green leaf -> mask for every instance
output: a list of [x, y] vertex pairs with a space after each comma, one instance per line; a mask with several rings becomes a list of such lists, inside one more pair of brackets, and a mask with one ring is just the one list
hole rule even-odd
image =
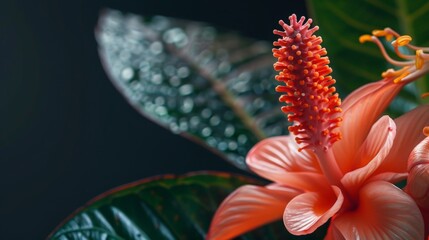
[[[333, 75], [337, 80], [337, 87], [347, 93], [366, 83], [381, 80], [381, 73], [392, 66], [388, 65], [377, 47], [371, 43], [359, 44], [358, 37], [364, 34], [371, 34], [372, 30], [388, 27], [394, 29], [401, 34], [407, 34], [413, 37], [412, 43], [416, 45], [429, 46], [429, 39], [428, 35], [429, 29], [429, 2], [424, 0], [372, 0], [360, 1], [342, 0], [326, 1], [308, 0], [309, 11], [320, 28], [319, 34], [323, 37], [324, 43], [331, 61], [331, 66], [334, 70]], [[409, 110], [421, 102], [420, 93], [429, 91], [427, 84], [428, 78], [426, 77], [407, 87], [394, 102], [391, 106], [390, 113], [397, 115]], [[384, 44], [390, 47], [390, 42]]]
[[274, 92], [276, 82], [274, 78], [275, 73], [272, 66], [275, 60], [271, 52], [271, 44], [242, 37], [235, 33], [219, 30], [207, 24], [158, 16], [145, 17], [108, 10], [101, 16], [96, 34], [99, 45], [99, 52], [106, 71], [114, 84], [132, 106], [144, 116], [169, 129], [197, 141], [220, 155], [241, 169], [246, 169], [244, 157], [255, 143], [268, 136], [287, 134], [287, 120], [280, 110], [279, 95]]
[[[171, 176], [166, 176], [149, 179], [123, 186], [102, 195], [93, 200], [72, 215], [51, 234], [50, 239], [66, 240], [79, 239], [204, 239], [209, 227], [211, 219], [216, 209], [223, 199], [236, 188], [244, 184], [257, 184], [255, 180], [246, 177], [224, 173], [198, 173], [179, 177]], [[242, 236], [241, 239], [291, 239], [292, 235], [288, 234], [281, 221], [269, 225]], [[319, 234], [323, 234], [325, 230], [321, 230]]]

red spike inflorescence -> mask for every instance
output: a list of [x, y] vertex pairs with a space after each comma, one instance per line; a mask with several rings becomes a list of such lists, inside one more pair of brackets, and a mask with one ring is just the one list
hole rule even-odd
[[275, 79], [286, 84], [277, 86], [276, 91], [283, 93], [279, 100], [288, 104], [282, 107], [282, 111], [288, 114], [288, 120], [295, 124], [289, 127], [289, 131], [296, 135], [296, 142], [305, 144], [299, 149], [314, 148], [320, 146], [325, 149], [341, 138], [340, 133], [332, 131], [339, 126], [341, 119], [338, 115], [341, 111], [341, 100], [335, 92], [337, 90], [332, 86], [336, 81], [329, 75], [333, 70], [328, 66], [329, 62], [328, 56], [322, 57], [327, 54], [326, 49], [321, 47], [322, 37], [313, 35], [319, 28], [316, 26], [310, 29], [312, 19], [308, 19], [305, 23], [305, 16], [298, 21], [296, 15], [289, 16], [290, 26], [281, 20], [279, 24], [283, 27], [284, 31], [274, 30], [274, 34], [278, 35], [282, 37], [273, 43], [276, 48], [273, 49], [273, 56], [279, 59], [274, 65], [275, 71], [280, 71]]

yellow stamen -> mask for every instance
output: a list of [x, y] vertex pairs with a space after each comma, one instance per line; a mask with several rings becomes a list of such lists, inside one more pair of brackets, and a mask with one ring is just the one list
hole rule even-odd
[[410, 41], [411, 43], [412, 38], [408, 35], [404, 35], [399, 37], [394, 41], [393, 40], [392, 45], [395, 46], [395, 45], [400, 47], [403, 46], [407, 45]]
[[421, 96], [421, 98], [424, 98], [429, 97], [429, 92], [425, 92], [427, 93], [422, 93]]
[[398, 77], [402, 75], [408, 75], [410, 73], [409, 70], [410, 67], [408, 66], [406, 66], [398, 70], [389, 69], [381, 74], [383, 78], [394, 77]]
[[359, 42], [362, 43], [370, 41], [372, 41], [372, 36], [367, 34], [363, 35], [359, 37]]
[[411, 73], [408, 71], [404, 71], [403, 73], [393, 80], [394, 83], [398, 83], [404, 78]]
[[417, 69], [421, 69], [423, 66], [424, 65], [423, 50], [420, 49], [416, 51], [416, 54], [415, 65]]
[[428, 137], [429, 137], [429, 126], [427, 126], [423, 128], [423, 134]]

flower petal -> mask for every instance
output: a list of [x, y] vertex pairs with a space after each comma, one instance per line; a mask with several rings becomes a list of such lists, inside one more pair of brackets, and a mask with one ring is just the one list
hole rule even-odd
[[409, 157], [408, 162], [409, 175], [406, 188], [407, 193], [413, 198], [420, 207], [425, 208], [429, 210], [429, 137], [426, 137], [423, 141], [416, 146], [412, 152]]
[[384, 181], [378, 181], [369, 183], [363, 187], [359, 193], [359, 201], [357, 209], [344, 213], [333, 219], [331, 223], [333, 226], [334, 236], [342, 235], [344, 239], [423, 239], [424, 231], [423, 218], [415, 202], [404, 192], [392, 184]]
[[296, 235], [300, 235], [309, 234], [313, 232], [331, 218], [336, 213], [339, 211], [343, 203], [344, 199], [340, 189], [336, 186], [332, 186], [332, 190], [328, 188], [326, 191], [312, 192], [304, 193], [292, 199], [287, 206], [283, 216], [284, 223], [289, 232]]
[[354, 156], [365, 139], [372, 126], [386, 108], [404, 85], [401, 83], [393, 83], [392, 80], [385, 79], [380, 81], [368, 84], [358, 89], [349, 95], [344, 101], [341, 107], [343, 111], [342, 115], [343, 120], [339, 130], [342, 134], [342, 139], [333, 145], [333, 149], [336, 159], [346, 159], [347, 157]]
[[376, 172], [376, 174], [388, 172], [401, 173], [407, 172], [407, 165], [408, 157], [411, 152], [416, 145], [422, 141], [425, 137], [422, 132], [423, 128], [429, 125], [429, 105], [422, 105], [411, 111], [394, 120], [397, 127], [397, 133], [391, 150], [388, 155], [379, 168]]
[[273, 184], [265, 187], [246, 185], [239, 188], [226, 198], [220, 206], [214, 216], [206, 239], [229, 239], [242, 234], [253, 229], [273, 221], [280, 219], [288, 202], [294, 197], [302, 192], [292, 188], [288, 188]]
[[372, 175], [382, 163], [392, 147], [396, 132], [395, 122], [389, 116], [383, 116], [374, 124], [356, 156], [350, 167], [349, 172], [345, 174], [341, 181], [345, 187], [352, 192], [356, 192], [360, 185]]
[[315, 156], [312, 152], [304, 150], [299, 153], [298, 148], [299, 148], [292, 135], [289, 136], [273, 137], [264, 140], [255, 145], [247, 155], [246, 162], [250, 169], [261, 176], [272, 181], [297, 188], [309, 190], [318, 188], [320, 184], [324, 184], [328, 182], [319, 179], [324, 179]]

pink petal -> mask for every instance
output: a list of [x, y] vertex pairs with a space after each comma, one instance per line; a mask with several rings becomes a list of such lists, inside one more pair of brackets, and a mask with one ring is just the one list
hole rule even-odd
[[226, 198], [220, 206], [215, 214], [210, 227], [207, 239], [229, 239], [235, 237], [260, 226], [276, 220], [281, 219], [282, 215], [287, 204], [292, 198], [301, 193], [301, 192], [291, 188], [282, 187], [278, 185], [271, 185], [264, 187], [250, 185], [246, 185], [239, 188]]
[[332, 191], [330, 188], [326, 191], [304, 193], [292, 199], [287, 206], [283, 216], [284, 223], [289, 232], [296, 235], [300, 235], [309, 234], [315, 231], [319, 227], [329, 220], [332, 216], [340, 210], [344, 199], [340, 189], [336, 186], [332, 186]]
[[[343, 113], [342, 112], [343, 121], [339, 129], [342, 134], [342, 139], [334, 144], [333, 149], [336, 159], [346, 159], [354, 156], [365, 139], [372, 126], [403, 86], [401, 83], [396, 84], [389, 80], [382, 80], [380, 81], [368, 84], [358, 89], [349, 95], [344, 101], [342, 105]], [[342, 169], [344, 173], [348, 171]]]
[[264, 140], [255, 145], [247, 155], [246, 162], [250, 169], [259, 175], [274, 182], [280, 183], [284, 185], [292, 186], [296, 188], [309, 190], [318, 188], [320, 184], [327, 184], [321, 172], [314, 153], [305, 150], [298, 153], [298, 148], [299, 148], [292, 135], [289, 136], [273, 137]]
[[376, 172], [377, 174], [386, 172], [403, 173], [407, 172], [407, 163], [408, 157], [411, 152], [416, 145], [422, 141], [425, 137], [422, 132], [423, 128], [429, 125], [429, 105], [422, 105], [394, 120], [397, 127], [397, 133], [391, 150], [388, 155], [379, 168]]
[[416, 146], [412, 152], [409, 157], [408, 162], [409, 175], [406, 188], [408, 193], [416, 202], [420, 207], [429, 209], [429, 137], [426, 137], [423, 141]]
[[[395, 122], [389, 116], [383, 116], [374, 124], [356, 156], [350, 165], [356, 170], [350, 169], [341, 180], [344, 186], [352, 192], [356, 189], [356, 192], [361, 184], [367, 180], [377, 169], [382, 163], [392, 147], [396, 132]], [[339, 159], [340, 161], [344, 159]]]
[[392, 184], [382, 181], [372, 182], [364, 186], [359, 193], [359, 200], [357, 208], [351, 211], [342, 214], [334, 218], [331, 224], [333, 225], [334, 236], [342, 235], [344, 239], [423, 239], [424, 231], [423, 219], [417, 206], [411, 198], [401, 190]]

